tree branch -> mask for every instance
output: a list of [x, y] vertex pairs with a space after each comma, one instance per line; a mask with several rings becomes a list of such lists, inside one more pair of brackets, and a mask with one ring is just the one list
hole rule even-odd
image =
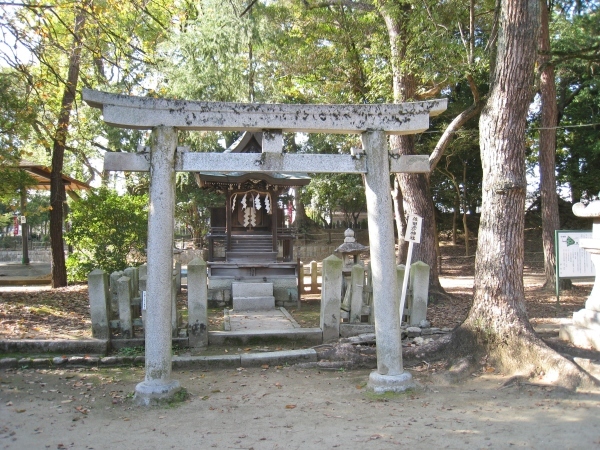
[[468, 121], [480, 113], [486, 101], [486, 97], [480, 97], [478, 90], [471, 75], [468, 75], [467, 78], [474, 98], [474, 102], [471, 106], [455, 117], [452, 121], [446, 128], [443, 134], [438, 141], [434, 149], [429, 158], [430, 168], [430, 172], [434, 170], [439, 162], [445, 150], [451, 141], [456, 131], [462, 127]]

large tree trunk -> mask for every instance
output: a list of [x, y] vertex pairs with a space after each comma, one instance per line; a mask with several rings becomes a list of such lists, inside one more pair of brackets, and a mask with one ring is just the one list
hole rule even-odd
[[[430, 192], [428, 175], [422, 174], [398, 174], [396, 177], [406, 206], [405, 210], [406, 214], [415, 214], [423, 217], [422, 234], [421, 243], [414, 247], [413, 261], [422, 261], [430, 266], [430, 290], [433, 294], [438, 293], [445, 293], [439, 282], [435, 234], [437, 233], [434, 206]], [[389, 36], [392, 61], [394, 101], [398, 103], [414, 100], [416, 92], [416, 80], [412, 73], [406, 73], [401, 68], [401, 62], [404, 57], [408, 38], [408, 30], [403, 29], [401, 15], [410, 12], [410, 5], [406, 5], [397, 9], [389, 2], [378, 10], [386, 24]], [[390, 147], [401, 155], [415, 155], [414, 135], [397, 136], [393, 134], [390, 138]], [[397, 220], [398, 238], [400, 243], [404, 232], [402, 221]], [[399, 244], [399, 259], [403, 262], [402, 253], [403, 245]]]
[[547, 347], [535, 334], [526, 316], [523, 279], [524, 245], [524, 211], [526, 188], [525, 165], [525, 131], [528, 108], [531, 101], [539, 23], [539, 0], [501, 0], [501, 21], [498, 39], [496, 65], [493, 73], [489, 98], [480, 118], [480, 140], [483, 169], [483, 188], [481, 220], [476, 258], [474, 300], [466, 321], [455, 331], [454, 342], [463, 353], [486, 355], [503, 370], [518, 371], [527, 375], [543, 372], [545, 380], [573, 388], [581, 381], [582, 375], [575, 365]]
[[556, 90], [554, 70], [550, 55], [549, 18], [548, 6], [546, 0], [541, 0], [541, 28], [539, 46], [540, 51], [539, 60], [541, 71], [540, 87], [541, 101], [541, 120], [539, 148], [540, 185], [541, 201], [542, 225], [542, 234], [544, 258], [545, 284], [546, 289], [554, 289], [556, 272], [555, 267], [555, 258], [554, 231], [560, 228], [560, 221], [558, 207], [558, 199], [556, 189], [555, 164], [556, 146], [556, 126], [558, 120]]
[[304, 203], [301, 198], [300, 193], [300, 188], [296, 188], [294, 196], [295, 206], [295, 216], [293, 224], [298, 230], [307, 224], [307, 218], [306, 209]]
[[50, 238], [52, 257], [52, 264], [51, 275], [53, 288], [67, 286], [67, 275], [66, 271], [63, 238], [63, 202], [66, 201], [65, 190], [62, 180], [63, 160], [70, 119], [70, 115], [75, 98], [76, 91], [79, 75], [81, 48], [81, 36], [85, 21], [85, 13], [81, 10], [76, 16], [73, 34], [73, 46], [69, 61], [68, 75], [64, 89], [53, 145], [51, 174], [50, 223]]

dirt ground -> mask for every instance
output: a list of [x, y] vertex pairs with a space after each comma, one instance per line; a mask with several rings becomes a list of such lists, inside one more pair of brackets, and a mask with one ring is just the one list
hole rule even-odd
[[411, 370], [421, 387], [406, 393], [381, 396], [370, 394], [365, 387], [369, 371], [331, 371], [294, 367], [274, 367], [259, 369], [218, 370], [202, 372], [177, 371], [172, 374], [188, 390], [189, 399], [169, 406], [148, 408], [134, 406], [131, 397], [135, 384], [143, 378], [142, 368], [126, 368], [99, 370], [9, 370], [0, 372], [0, 449], [81, 449], [132, 448], [155, 449], [213, 448], [236, 449], [302, 449], [311, 448], [392, 449], [404, 444], [416, 448], [472, 449], [482, 448], [585, 449], [600, 448], [600, 429], [597, 425], [600, 412], [600, 392], [565, 393], [556, 389], [516, 383], [504, 385], [508, 378], [496, 374], [482, 373], [462, 384], [449, 386], [436, 382], [432, 366], [422, 365]]

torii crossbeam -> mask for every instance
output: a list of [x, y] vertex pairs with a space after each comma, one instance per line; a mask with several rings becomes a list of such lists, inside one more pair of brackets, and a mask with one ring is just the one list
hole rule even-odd
[[[425, 131], [429, 126], [429, 118], [446, 110], [446, 100], [397, 104], [335, 105], [254, 104], [186, 101], [123, 96], [84, 89], [83, 98], [90, 106], [102, 109], [104, 122], [122, 128], [152, 130], [152, 141], [149, 152], [131, 153], [106, 153], [104, 170], [150, 171], [150, 209], [149, 216], [146, 342], [146, 379], [135, 387], [138, 403], [150, 404], [154, 399], [169, 398], [179, 387], [179, 383], [171, 378], [171, 277], [173, 222], [175, 199], [174, 171], [257, 172], [364, 173], [367, 202], [377, 348], [377, 369], [369, 376], [369, 386], [376, 391], [401, 391], [413, 386], [411, 374], [403, 371], [400, 335], [400, 320], [397, 298], [393, 216], [389, 177], [394, 172], [429, 173], [428, 156], [390, 156], [386, 134], [413, 134]], [[177, 130], [248, 131], [263, 131], [263, 154], [192, 153], [177, 147]], [[352, 155], [311, 155], [284, 154], [282, 132], [361, 134], [363, 150]]]

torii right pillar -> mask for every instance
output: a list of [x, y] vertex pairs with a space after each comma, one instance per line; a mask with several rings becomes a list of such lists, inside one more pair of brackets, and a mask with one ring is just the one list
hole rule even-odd
[[362, 144], [367, 157], [368, 167], [365, 180], [371, 262], [377, 357], [377, 369], [369, 375], [368, 388], [377, 393], [390, 392], [400, 392], [415, 386], [411, 373], [403, 371], [399, 307], [397, 291], [393, 213], [391, 195], [389, 160], [387, 140], [385, 131], [368, 131], [362, 134]]

